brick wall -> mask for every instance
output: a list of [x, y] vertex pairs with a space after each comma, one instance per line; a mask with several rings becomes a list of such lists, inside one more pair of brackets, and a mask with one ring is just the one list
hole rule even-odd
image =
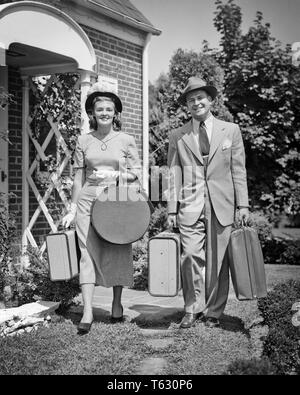
[[117, 38], [89, 27], [85, 26], [81, 26], [85, 31], [89, 37], [95, 50], [97, 58], [97, 63], [96, 70], [97, 74], [102, 74], [107, 75], [118, 80], [118, 93], [123, 103], [122, 124], [122, 130], [134, 136], [140, 153], [140, 157], [142, 157], [142, 51], [142, 47]]
[[21, 215], [22, 211], [22, 81], [19, 73], [17, 69], [9, 67], [8, 72], [8, 87], [9, 91], [13, 96], [15, 103], [9, 105], [8, 122], [9, 137], [10, 143], [8, 146], [8, 159], [9, 163], [8, 168], [8, 182], [9, 192], [12, 192], [16, 196], [9, 199], [9, 210], [16, 214], [16, 218], [18, 230], [21, 231], [22, 217]]

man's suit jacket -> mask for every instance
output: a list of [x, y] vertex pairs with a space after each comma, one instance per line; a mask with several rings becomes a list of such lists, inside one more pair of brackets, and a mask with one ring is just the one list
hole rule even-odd
[[204, 206], [205, 178], [210, 199], [217, 218], [222, 226], [227, 226], [233, 223], [236, 206], [248, 206], [248, 194], [245, 163], [245, 152], [239, 125], [214, 118], [210, 150], [206, 174], [204, 168], [204, 161], [193, 135], [192, 125], [191, 121], [179, 128], [171, 132], [169, 140], [168, 161], [170, 172], [168, 203], [168, 213], [178, 214], [178, 221], [184, 225], [193, 225], [197, 220]]

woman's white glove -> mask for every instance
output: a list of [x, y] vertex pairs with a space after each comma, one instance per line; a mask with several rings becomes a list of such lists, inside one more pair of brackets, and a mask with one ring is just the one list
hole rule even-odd
[[95, 170], [94, 169], [93, 174], [95, 178], [98, 182], [107, 181], [105, 182], [114, 181], [119, 177], [120, 173], [119, 171], [110, 170], [104, 169], [100, 170]]
[[72, 223], [74, 222], [76, 214], [77, 204], [75, 203], [71, 203], [69, 212], [63, 217], [62, 222], [62, 226], [66, 228], [69, 228]]

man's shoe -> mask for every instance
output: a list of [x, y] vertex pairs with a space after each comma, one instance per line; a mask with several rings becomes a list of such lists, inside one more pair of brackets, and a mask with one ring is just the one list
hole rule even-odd
[[217, 318], [213, 317], [207, 317], [205, 320], [205, 326], [212, 328], [214, 327], [218, 327], [220, 326], [220, 322]]
[[200, 312], [195, 314], [196, 315], [196, 319], [200, 321], [204, 321], [205, 319], [205, 314], [204, 316], [203, 312]]
[[185, 314], [180, 324], [180, 328], [188, 328], [192, 327], [197, 319], [197, 314], [189, 313], [185, 313]]

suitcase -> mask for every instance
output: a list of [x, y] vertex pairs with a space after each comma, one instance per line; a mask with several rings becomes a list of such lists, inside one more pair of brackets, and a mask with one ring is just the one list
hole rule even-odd
[[55, 281], [69, 280], [75, 277], [79, 274], [79, 265], [80, 253], [77, 235], [75, 230], [67, 230], [62, 232], [57, 233], [53, 233], [46, 236], [46, 242], [49, 266], [50, 276], [50, 280]]
[[229, 264], [232, 281], [236, 296], [238, 300], [250, 300], [267, 296], [266, 276], [265, 273], [264, 261], [262, 251], [257, 233], [255, 229], [250, 227], [245, 226], [232, 231], [228, 247]]
[[176, 296], [181, 288], [180, 263], [180, 257], [181, 253], [180, 244], [180, 237], [179, 233], [174, 233], [165, 231], [149, 239], [148, 244], [148, 291], [153, 296]]
[[98, 195], [93, 204], [91, 214], [91, 222], [96, 232], [100, 237], [108, 242], [115, 244], [129, 244], [141, 239], [147, 230], [151, 219], [151, 215], [154, 209], [148, 196], [138, 183], [130, 185], [110, 186], [106, 188]]

